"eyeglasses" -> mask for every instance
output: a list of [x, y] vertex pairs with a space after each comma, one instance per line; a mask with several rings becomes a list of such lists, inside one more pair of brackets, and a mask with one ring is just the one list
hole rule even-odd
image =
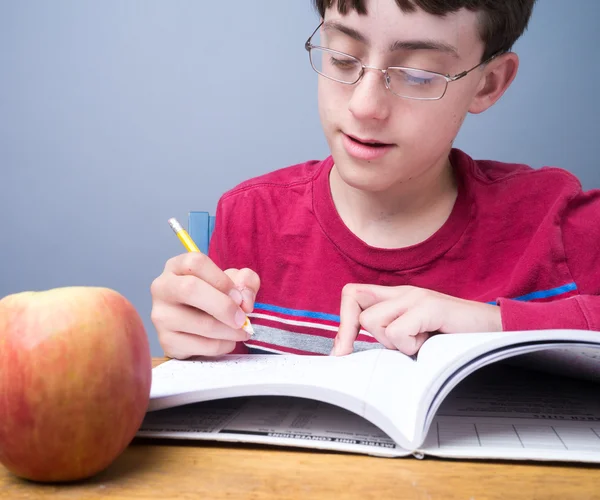
[[449, 83], [462, 79], [475, 69], [489, 62], [500, 54], [499, 52], [468, 70], [464, 71], [453, 76], [441, 73], [406, 67], [390, 67], [383, 69], [365, 65], [357, 58], [351, 55], [321, 46], [314, 45], [310, 42], [323, 23], [322, 21], [305, 43], [305, 48], [309, 53], [309, 57], [312, 68], [319, 74], [327, 78], [340, 83], [350, 85], [356, 84], [364, 75], [367, 69], [383, 72], [386, 88], [399, 97], [420, 100], [440, 100], [445, 94]]

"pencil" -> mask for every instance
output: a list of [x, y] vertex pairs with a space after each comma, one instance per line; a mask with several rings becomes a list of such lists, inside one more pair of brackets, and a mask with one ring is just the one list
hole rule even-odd
[[[167, 221], [170, 226], [184, 246], [188, 252], [201, 252], [197, 246], [189, 234], [177, 220], [176, 218], [172, 218]], [[250, 335], [254, 335], [254, 331], [248, 317], [246, 315], [246, 319], [241, 328]]]

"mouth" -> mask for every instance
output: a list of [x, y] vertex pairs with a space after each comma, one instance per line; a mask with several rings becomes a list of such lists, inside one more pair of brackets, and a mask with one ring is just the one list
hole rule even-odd
[[380, 148], [393, 146], [393, 144], [386, 143], [373, 139], [369, 139], [361, 138], [348, 134], [346, 134], [349, 139], [354, 142], [361, 145], [377, 148]]
[[394, 147], [394, 144], [385, 143], [379, 140], [370, 138], [360, 137], [343, 133], [343, 138], [342, 142], [347, 154], [352, 157], [358, 160], [369, 161], [379, 160], [386, 156]]

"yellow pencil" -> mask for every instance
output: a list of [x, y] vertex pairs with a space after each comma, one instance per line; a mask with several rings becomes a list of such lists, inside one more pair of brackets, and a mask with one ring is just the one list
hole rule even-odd
[[[172, 218], [168, 220], [168, 222], [172, 229], [178, 237], [188, 252], [201, 252], [197, 246], [189, 234], [177, 220], [176, 218]], [[250, 335], [254, 335], [254, 331], [248, 317], [247, 316], [245, 322], [241, 328]]]

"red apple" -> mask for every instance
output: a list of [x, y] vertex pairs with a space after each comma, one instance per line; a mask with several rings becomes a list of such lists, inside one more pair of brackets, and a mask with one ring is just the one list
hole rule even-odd
[[118, 457], [130, 443], [140, 426], [148, 406], [151, 381], [151, 358], [147, 336], [141, 319], [129, 301], [113, 290], [93, 287], [67, 287], [38, 292], [23, 292], [7, 296], [0, 301], [0, 463], [16, 475], [30, 480], [46, 482], [62, 482], [87, 478], [104, 469]]

